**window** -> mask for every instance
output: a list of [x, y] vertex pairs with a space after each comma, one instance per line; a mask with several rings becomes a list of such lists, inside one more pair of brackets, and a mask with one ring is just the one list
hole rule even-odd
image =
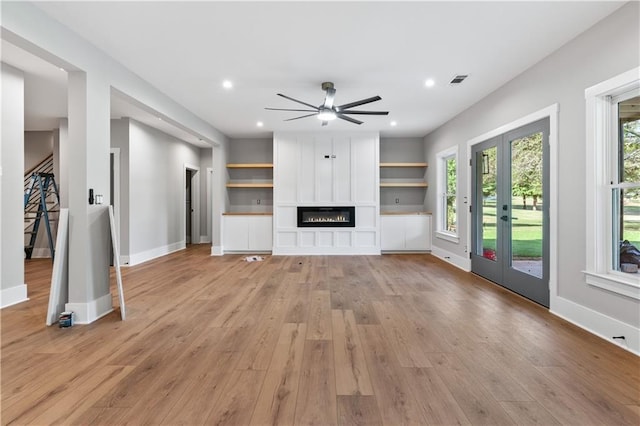
[[640, 300], [640, 273], [632, 271], [633, 267], [627, 268], [625, 264], [634, 262], [633, 254], [629, 255], [629, 246], [640, 247], [640, 77], [640, 67], [589, 88], [585, 91], [587, 106], [587, 168], [586, 172], [587, 192], [586, 202], [587, 222], [587, 258], [586, 283], [608, 290]]
[[457, 224], [457, 147], [454, 147], [437, 154], [437, 169], [438, 199], [437, 224], [436, 237], [457, 243], [459, 242]]

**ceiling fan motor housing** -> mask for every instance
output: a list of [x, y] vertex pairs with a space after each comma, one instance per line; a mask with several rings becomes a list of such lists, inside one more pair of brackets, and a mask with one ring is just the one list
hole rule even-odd
[[334, 88], [334, 84], [331, 82], [323, 82], [321, 85], [321, 87], [323, 91], [327, 91], [328, 89], [332, 89]]

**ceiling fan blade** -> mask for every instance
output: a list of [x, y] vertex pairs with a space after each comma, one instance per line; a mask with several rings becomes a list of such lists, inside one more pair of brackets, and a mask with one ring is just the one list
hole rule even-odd
[[338, 119], [339, 118], [359, 125], [364, 123], [363, 122], [352, 118], [351, 117], [345, 116], [340, 113], [336, 114], [336, 115]]
[[331, 88], [330, 88], [326, 90], [326, 94], [324, 104], [324, 108], [332, 109], [333, 108], [335, 93], [335, 89]]
[[361, 100], [338, 106], [337, 109], [339, 111], [362, 105], [373, 102], [378, 101], [382, 99], [380, 96], [376, 96], [374, 97], [373, 97]]
[[312, 113], [314, 114], [310, 114], [297, 117], [289, 119], [283, 120], [286, 121], [290, 121], [299, 119], [314, 116], [318, 114], [316, 113]]
[[387, 111], [351, 111], [347, 110], [347, 111], [342, 110], [341, 112], [340, 110], [340, 114], [350, 114], [371, 115], [387, 115], [390, 113]]
[[318, 107], [302, 101], [292, 98], [283, 94], [278, 93], [277, 95], [289, 100], [296, 102], [309, 107], [312, 108], [317, 111], [318, 109]]
[[317, 110], [301, 109], [292, 109], [274, 108], [266, 107], [265, 110], [270, 110], [285, 111], [304, 112], [317, 112]]

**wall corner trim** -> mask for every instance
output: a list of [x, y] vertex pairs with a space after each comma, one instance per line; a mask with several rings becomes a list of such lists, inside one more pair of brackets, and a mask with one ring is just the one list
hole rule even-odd
[[471, 263], [470, 259], [457, 255], [436, 246], [432, 246], [431, 251], [432, 255], [466, 272], [471, 272]]
[[221, 246], [217, 246], [213, 245], [211, 249], [211, 256], [221, 256], [224, 254]]
[[107, 294], [87, 303], [69, 303], [65, 304], [65, 310], [74, 312], [75, 316], [74, 324], [89, 324], [107, 315], [113, 311], [111, 292]]

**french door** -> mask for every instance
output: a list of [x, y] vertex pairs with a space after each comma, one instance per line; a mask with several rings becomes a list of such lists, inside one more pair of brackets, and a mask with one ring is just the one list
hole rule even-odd
[[549, 179], [549, 119], [545, 118], [472, 146], [472, 246], [471, 255], [472, 271], [544, 306], [549, 307], [549, 244], [548, 191]]

